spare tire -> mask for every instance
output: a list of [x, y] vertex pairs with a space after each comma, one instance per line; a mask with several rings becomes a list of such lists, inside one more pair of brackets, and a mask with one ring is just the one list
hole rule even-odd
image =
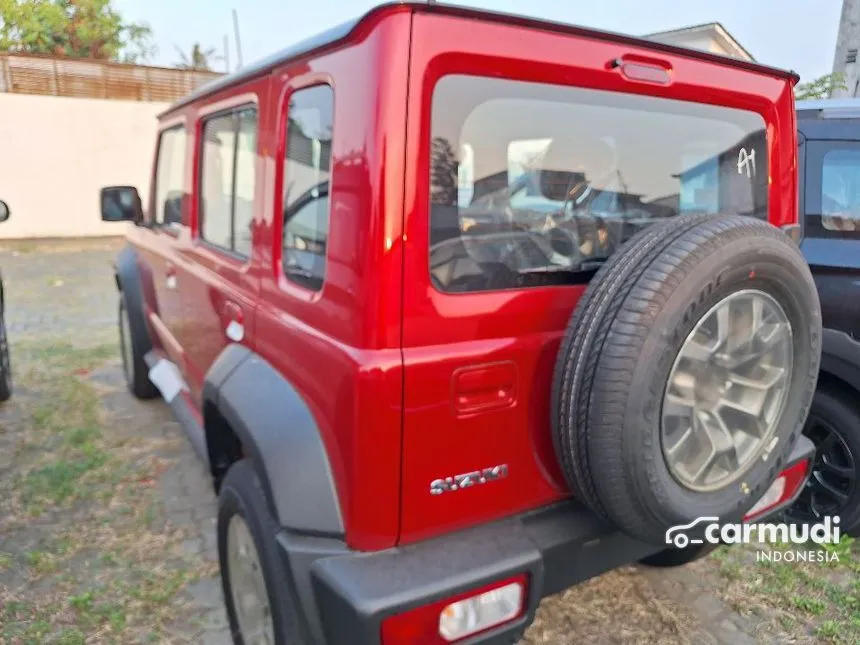
[[630, 535], [655, 544], [664, 544], [667, 529], [707, 516], [738, 521], [775, 480], [801, 432], [813, 396], [820, 362], [821, 318], [816, 289], [810, 271], [795, 243], [774, 226], [746, 216], [680, 216], [642, 231], [618, 250], [594, 277], [571, 318], [556, 362], [551, 407], [556, 454], [569, 486], [580, 501]]

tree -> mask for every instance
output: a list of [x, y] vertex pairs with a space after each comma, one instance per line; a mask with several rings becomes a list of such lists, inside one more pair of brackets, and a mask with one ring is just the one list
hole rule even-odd
[[838, 73], [832, 73], [820, 77], [806, 83], [799, 84], [795, 88], [795, 96], [796, 100], [829, 98], [835, 90], [847, 90], [844, 74]]
[[447, 139], [441, 137], [437, 137], [432, 140], [431, 147], [431, 198], [433, 203], [453, 205], [458, 203], [458, 159], [453, 147]]
[[150, 57], [155, 52], [151, 40], [151, 29], [144, 23], [126, 22], [114, 7], [111, 0], [0, 0], [0, 51], [129, 62], [140, 62]]
[[199, 43], [194, 43], [190, 55], [188, 55], [177, 47], [177, 52], [180, 57], [180, 62], [175, 65], [177, 68], [200, 71], [211, 71], [213, 62], [222, 58], [216, 54], [216, 49], [211, 47], [204, 50]]

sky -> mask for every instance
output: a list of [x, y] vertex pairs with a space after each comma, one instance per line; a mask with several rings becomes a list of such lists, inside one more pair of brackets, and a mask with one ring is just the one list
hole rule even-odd
[[[760, 62], [794, 70], [806, 81], [831, 71], [842, 0], [626, 0], [454, 0], [457, 4], [526, 15], [606, 30], [639, 35], [703, 23], [718, 21]], [[152, 64], [169, 66], [179, 62], [178, 48], [189, 52], [194, 42], [223, 51], [225, 34], [230, 36], [230, 67], [237, 65], [233, 35], [232, 8], [238, 10], [243, 59], [246, 64], [346, 20], [358, 16], [377, 4], [379, 0], [115, 0], [115, 5], [127, 19], [147, 22], [153, 30], [158, 51]], [[224, 69], [223, 59], [215, 63], [216, 69]]]

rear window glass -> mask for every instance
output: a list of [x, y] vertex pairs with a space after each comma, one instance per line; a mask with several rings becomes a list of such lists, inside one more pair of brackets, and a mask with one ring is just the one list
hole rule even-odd
[[441, 79], [434, 90], [430, 160], [431, 201], [430, 216], [430, 272], [437, 289], [460, 292], [586, 282], [606, 259], [637, 231], [656, 221], [682, 213], [734, 213], [767, 219], [768, 163], [764, 121], [759, 113], [665, 99], [507, 80], [452, 75]]

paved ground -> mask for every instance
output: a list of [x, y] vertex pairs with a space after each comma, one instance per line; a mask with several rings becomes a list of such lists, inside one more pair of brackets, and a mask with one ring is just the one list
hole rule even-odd
[[[19, 247], [17, 253], [0, 249], [0, 262], [6, 283], [7, 319], [19, 387], [12, 402], [0, 409], [0, 581], [0, 643], [99, 643], [104, 642], [229, 643], [216, 568], [214, 521], [215, 503], [206, 474], [162, 402], [139, 403], [126, 393], [116, 353], [115, 300], [110, 264], [117, 248], [113, 243], [91, 246]], [[743, 602], [727, 603], [715, 593], [724, 585], [719, 559], [711, 558], [683, 570], [662, 571], [629, 567], [605, 575], [545, 601], [521, 645], [610, 645], [632, 643], [742, 645], [759, 642], [788, 642], [788, 637], [766, 616], [742, 616]], [[812, 637], [792, 637], [792, 642], [813, 642]]]

